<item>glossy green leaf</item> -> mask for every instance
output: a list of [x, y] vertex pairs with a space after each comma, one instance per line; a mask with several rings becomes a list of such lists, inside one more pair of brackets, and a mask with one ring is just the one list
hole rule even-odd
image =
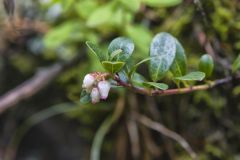
[[175, 77], [175, 79], [185, 81], [200, 81], [204, 79], [205, 77], [205, 73], [204, 72], [196, 71], [197, 72], [192, 72], [180, 77]]
[[119, 38], [115, 38], [110, 44], [108, 48], [108, 52], [110, 57], [116, 50], [122, 49], [122, 53], [118, 54], [113, 60], [117, 61], [121, 61], [125, 62], [129, 59], [132, 54], [134, 50], [134, 45], [131, 39], [130, 39], [123, 37], [117, 37]]
[[143, 82], [143, 84], [147, 87], [152, 87], [162, 90], [167, 90], [168, 89], [168, 85], [164, 83], [149, 82]]
[[124, 62], [116, 61], [118, 62], [104, 61], [103, 60], [102, 64], [105, 69], [111, 73], [115, 73], [120, 71], [123, 67], [125, 63]]
[[104, 61], [108, 59], [107, 58], [106, 54], [104, 54], [98, 46], [91, 42], [87, 41], [86, 44], [93, 53], [98, 57], [100, 61]]
[[237, 58], [232, 65], [232, 69], [233, 73], [240, 69], [240, 53]]
[[86, 104], [90, 102], [91, 102], [91, 98], [89, 93], [87, 93], [84, 89], [81, 93], [80, 98], [80, 103], [82, 104]]
[[214, 65], [214, 64], [213, 60], [211, 56], [207, 54], [206, 54], [202, 56], [201, 56], [199, 64], [199, 70], [205, 73], [206, 75], [206, 77], [210, 77], [213, 71]]
[[163, 78], [166, 74], [170, 68], [174, 60], [176, 52], [176, 45], [175, 38], [169, 34], [164, 32], [157, 34], [153, 39], [151, 43], [150, 52], [150, 57], [152, 58], [150, 61], [149, 70], [150, 68], [150, 75], [153, 81], [157, 81]]
[[173, 63], [170, 69], [170, 70], [172, 73], [174, 77], [179, 77], [185, 75], [187, 70], [187, 61], [184, 49], [178, 40], [176, 38], [176, 55]]
[[181, 3], [183, 1], [181, 0], [140, 0], [143, 2], [147, 5], [153, 7], [169, 7], [177, 5]]

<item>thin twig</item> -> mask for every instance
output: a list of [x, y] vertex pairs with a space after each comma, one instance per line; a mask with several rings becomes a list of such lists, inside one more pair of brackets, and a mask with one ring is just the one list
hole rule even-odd
[[78, 56], [80, 57], [75, 57], [75, 58], [66, 63], [58, 63], [54, 64], [51, 66], [40, 70], [30, 79], [24, 82], [15, 88], [9, 91], [5, 94], [0, 97], [0, 114], [7, 109], [30, 97], [37, 93], [42, 89], [45, 87], [53, 80], [64, 70], [69, 67], [79, 62], [82, 56]]
[[175, 132], [172, 131], [167, 128], [163, 125], [157, 122], [152, 121], [152, 120], [147, 117], [143, 115], [140, 115], [136, 113], [137, 115], [137, 120], [142, 124], [154, 130], [159, 132], [164, 135], [170, 138], [175, 140], [176, 141], [188, 152], [192, 159], [197, 159], [197, 155], [196, 154], [186, 140], [181, 136]]

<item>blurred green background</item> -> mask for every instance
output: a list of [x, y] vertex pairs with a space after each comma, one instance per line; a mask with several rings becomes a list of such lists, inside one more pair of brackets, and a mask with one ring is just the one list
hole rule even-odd
[[[184, 0], [51, 0], [18, 0], [16, 3], [15, 16], [12, 20], [8, 18], [1, 4], [0, 9], [0, 95], [4, 94], [30, 78], [39, 70], [57, 63], [63, 64], [76, 60], [77, 62], [58, 73], [57, 77], [39, 92], [18, 103], [0, 115], [0, 160], [10, 158], [20, 160], [89, 160], [90, 151], [94, 136], [99, 127], [106, 117], [111, 114], [120, 100], [124, 103], [124, 111], [120, 118], [109, 131], [103, 142], [101, 160], [129, 160], [136, 159], [153, 160], [157, 159], [188, 160], [189, 156], [176, 142], [140, 125], [137, 129], [139, 134], [139, 152], [137, 156], [132, 153], [134, 146], [129, 138], [129, 122], [131, 122], [131, 110], [134, 109], [163, 124], [183, 136], [197, 153], [200, 159], [207, 160], [240, 160], [240, 96], [240, 86], [238, 82], [228, 84], [206, 91], [201, 91], [188, 94], [162, 97], [148, 97], [132, 93], [124, 89], [112, 89], [110, 97], [105, 101], [95, 105], [80, 105], [79, 100], [82, 80], [85, 74], [96, 71], [104, 71], [97, 59], [85, 45], [85, 41], [91, 41], [98, 44], [103, 50], [107, 51], [107, 47], [110, 41], [116, 37], [123, 36], [131, 38], [134, 42], [136, 47], [133, 57], [136, 62], [148, 56], [150, 41], [157, 32], [168, 32], [177, 37], [184, 47], [188, 58], [188, 65], [190, 70], [197, 68], [199, 57], [209, 51], [206, 42], [210, 43], [214, 51], [223, 62], [232, 62], [240, 52], [240, 4], [238, 0], [204, 0], [198, 1]], [[229, 73], [226, 67], [216, 63], [212, 80], [223, 77]], [[143, 75], [148, 75], [148, 71], [144, 65], [138, 69]], [[169, 85], [174, 87], [174, 83]]]

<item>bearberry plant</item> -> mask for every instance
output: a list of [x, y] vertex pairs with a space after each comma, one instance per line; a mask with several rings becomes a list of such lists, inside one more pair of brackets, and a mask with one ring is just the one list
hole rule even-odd
[[[90, 73], [85, 76], [82, 87], [83, 89], [81, 96], [81, 102], [85, 103], [89, 102], [96, 103], [107, 98], [111, 86], [120, 86], [128, 88], [136, 92], [149, 95], [153, 95], [158, 94], [162, 95], [169, 94], [175, 94], [190, 91], [196, 89], [203, 89], [207, 86], [203, 85], [195, 89], [193, 85], [197, 81], [202, 81], [207, 78], [210, 78], [214, 67], [214, 63], [212, 58], [210, 55], [206, 54], [201, 57], [199, 61], [199, 69], [195, 71], [189, 72], [187, 68], [187, 58], [184, 49], [179, 41], [175, 37], [168, 33], [163, 32], [157, 34], [153, 39], [150, 48], [150, 52], [149, 56], [139, 62], [134, 64], [131, 57], [134, 51], [134, 44], [131, 39], [124, 37], [119, 37], [115, 39], [109, 44], [107, 53], [99, 49], [99, 47], [91, 42], [86, 42], [87, 45], [98, 58], [103, 67], [107, 71], [103, 73], [97, 72]], [[137, 72], [137, 68], [144, 63], [148, 63], [148, 69], [151, 79], [150, 81], [145, 77]], [[175, 83], [177, 87], [177, 90], [169, 89], [169, 85], [163, 82], [166, 77]], [[205, 81], [209, 86], [215, 84], [210, 81]], [[188, 90], [180, 88], [182, 86], [189, 88]]]

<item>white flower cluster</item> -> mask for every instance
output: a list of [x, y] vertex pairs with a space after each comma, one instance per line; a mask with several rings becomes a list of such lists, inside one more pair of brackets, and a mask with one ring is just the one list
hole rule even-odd
[[109, 82], [105, 80], [97, 80], [97, 78], [93, 75], [95, 74], [87, 74], [84, 78], [82, 87], [86, 90], [87, 93], [90, 93], [92, 103], [96, 103], [100, 101], [100, 99], [106, 100], [105, 99], [107, 98], [111, 87]]

